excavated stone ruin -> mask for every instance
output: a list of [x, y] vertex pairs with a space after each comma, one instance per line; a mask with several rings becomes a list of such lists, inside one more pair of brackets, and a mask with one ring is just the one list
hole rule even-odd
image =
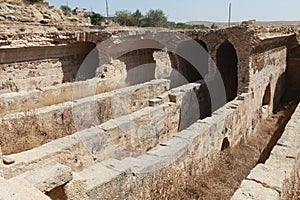
[[[0, 42], [0, 173], [0, 199], [154, 199], [150, 191], [155, 191], [157, 180], [163, 181], [164, 173], [169, 170], [181, 174], [202, 174], [216, 167], [212, 163], [223, 153], [247, 144], [255, 149], [256, 140], [261, 137], [260, 148], [256, 149], [255, 158], [251, 158], [254, 166], [242, 175], [244, 180], [239, 180], [239, 187], [232, 188], [230, 199], [280, 199], [283, 193], [285, 180], [290, 178], [299, 161], [300, 141], [299, 125], [300, 119], [299, 93], [300, 87], [300, 49], [293, 28], [265, 28], [247, 25], [205, 32], [195, 30], [189, 31], [178, 31], [151, 28], [121, 29], [103, 29], [69, 30], [38, 33], [19, 33], [13, 37], [3, 33]], [[273, 129], [263, 129], [265, 123], [286, 107], [290, 113], [280, 118], [280, 131], [272, 132]], [[262, 136], [263, 130], [270, 130], [267, 137]]]

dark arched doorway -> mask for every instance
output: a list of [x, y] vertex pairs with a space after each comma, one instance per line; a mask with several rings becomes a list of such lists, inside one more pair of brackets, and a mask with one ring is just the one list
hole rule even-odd
[[[69, 56], [68, 57], [66, 56], [61, 59], [63, 72], [64, 74], [63, 82], [78, 81], [82, 81], [96, 77], [95, 76], [96, 70], [99, 66], [99, 60], [98, 51], [96, 47], [96, 44], [91, 42], [78, 42], [72, 44], [68, 46], [68, 51], [73, 53]], [[69, 58], [66, 61], [65, 58]]]
[[207, 45], [201, 40], [194, 40], [190, 39], [192, 40], [187, 40], [180, 43], [176, 49], [176, 53], [175, 58], [171, 57], [172, 66], [181, 74], [186, 78], [188, 82], [194, 82], [203, 79], [208, 72], [208, 52]]
[[222, 43], [217, 52], [217, 66], [223, 80], [226, 93], [226, 98], [227, 102], [228, 102], [234, 99], [237, 95], [238, 84], [237, 67], [238, 60], [235, 48], [234, 47], [227, 39], [226, 41]]
[[262, 102], [262, 106], [270, 105], [271, 97], [271, 93], [270, 82], [266, 88], [264, 96]]

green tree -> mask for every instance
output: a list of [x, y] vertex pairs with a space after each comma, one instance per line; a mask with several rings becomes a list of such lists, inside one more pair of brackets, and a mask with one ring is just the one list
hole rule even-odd
[[176, 23], [171, 21], [168, 21], [167, 23], [167, 27], [170, 28], [176, 28]]
[[158, 9], [154, 10], [151, 9], [146, 13], [143, 26], [148, 27], [166, 27], [168, 23], [167, 18], [162, 10]]
[[140, 10], [138, 8], [132, 15], [134, 18], [139, 19], [143, 17], [143, 16]]
[[61, 5], [60, 9], [61, 9], [64, 15], [69, 16], [70, 16], [72, 12], [70, 7], [69, 7], [66, 5]]
[[140, 27], [142, 23], [143, 17], [144, 17], [139, 9], [137, 9], [133, 14], [132, 12], [132, 16], [134, 19], [134, 24], [135, 26], [139, 26]]
[[214, 22], [211, 26], [211, 29], [218, 29], [218, 27]]
[[187, 24], [179, 22], [179, 23], [176, 24], [176, 28], [179, 29], [185, 29], [189, 27], [187, 27], [188, 25]]
[[91, 20], [91, 24], [96, 25], [101, 25], [101, 24], [104, 20], [104, 16], [102, 16], [102, 15], [98, 13], [95, 13], [89, 16]]
[[115, 16], [115, 22], [122, 26], [135, 26], [136, 24], [135, 17], [134, 19], [133, 14], [126, 10], [121, 10], [123, 11], [116, 11]]

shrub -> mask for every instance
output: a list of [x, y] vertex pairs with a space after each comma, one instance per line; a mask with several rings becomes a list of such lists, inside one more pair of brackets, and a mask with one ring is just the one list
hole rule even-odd
[[64, 15], [69, 16], [71, 16], [71, 8], [66, 5], [61, 5], [60, 9], [61, 9], [64, 14]]
[[102, 15], [98, 13], [95, 13], [90, 16], [91, 22], [91, 24], [96, 25], [101, 25], [101, 24], [104, 20], [104, 16], [102, 16]]

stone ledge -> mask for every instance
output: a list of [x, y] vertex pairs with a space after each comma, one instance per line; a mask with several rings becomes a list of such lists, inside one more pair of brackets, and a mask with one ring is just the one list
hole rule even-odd
[[[128, 115], [123, 116], [115, 119], [110, 120], [96, 127], [94, 127], [77, 132], [75, 134], [58, 139], [31, 150], [7, 156], [9, 158], [15, 161], [13, 164], [5, 166], [5, 171], [6, 177], [10, 178], [33, 168], [50, 160], [54, 160], [70, 166], [73, 170], [76, 169], [93, 164], [98, 161], [101, 161], [111, 157], [120, 159], [130, 155], [137, 155], [146, 152], [146, 149], [171, 136], [178, 130], [178, 119], [173, 114], [179, 115], [177, 106], [172, 103], [166, 103], [156, 107], [147, 107]], [[152, 130], [150, 126], [154, 126], [155, 123], [156, 129]], [[142, 145], [146, 140], [149, 145]], [[80, 163], [84, 165], [78, 168]], [[137, 126], [141, 128], [136, 129]], [[136, 146], [138, 148], [132, 148]]]
[[70, 168], [66, 166], [56, 162], [52, 162], [45, 165], [40, 166], [37, 168], [30, 171], [28, 171], [22, 174], [11, 179], [12, 181], [15, 180], [26, 181], [44, 193], [49, 192], [55, 188], [63, 185], [72, 180], [72, 172]]
[[14, 180], [6, 180], [0, 177], [0, 186], [1, 184], [0, 191], [0, 199], [7, 200], [38, 200], [36, 199], [43, 200], [51, 200], [50, 198], [37, 189], [35, 188], [27, 182], [26, 181]]
[[236, 192], [235, 193], [231, 199], [232, 200], [278, 200], [280, 196], [278, 192], [276, 191], [265, 187], [259, 183], [252, 181], [248, 180], [244, 180], [241, 185], [239, 190]]

